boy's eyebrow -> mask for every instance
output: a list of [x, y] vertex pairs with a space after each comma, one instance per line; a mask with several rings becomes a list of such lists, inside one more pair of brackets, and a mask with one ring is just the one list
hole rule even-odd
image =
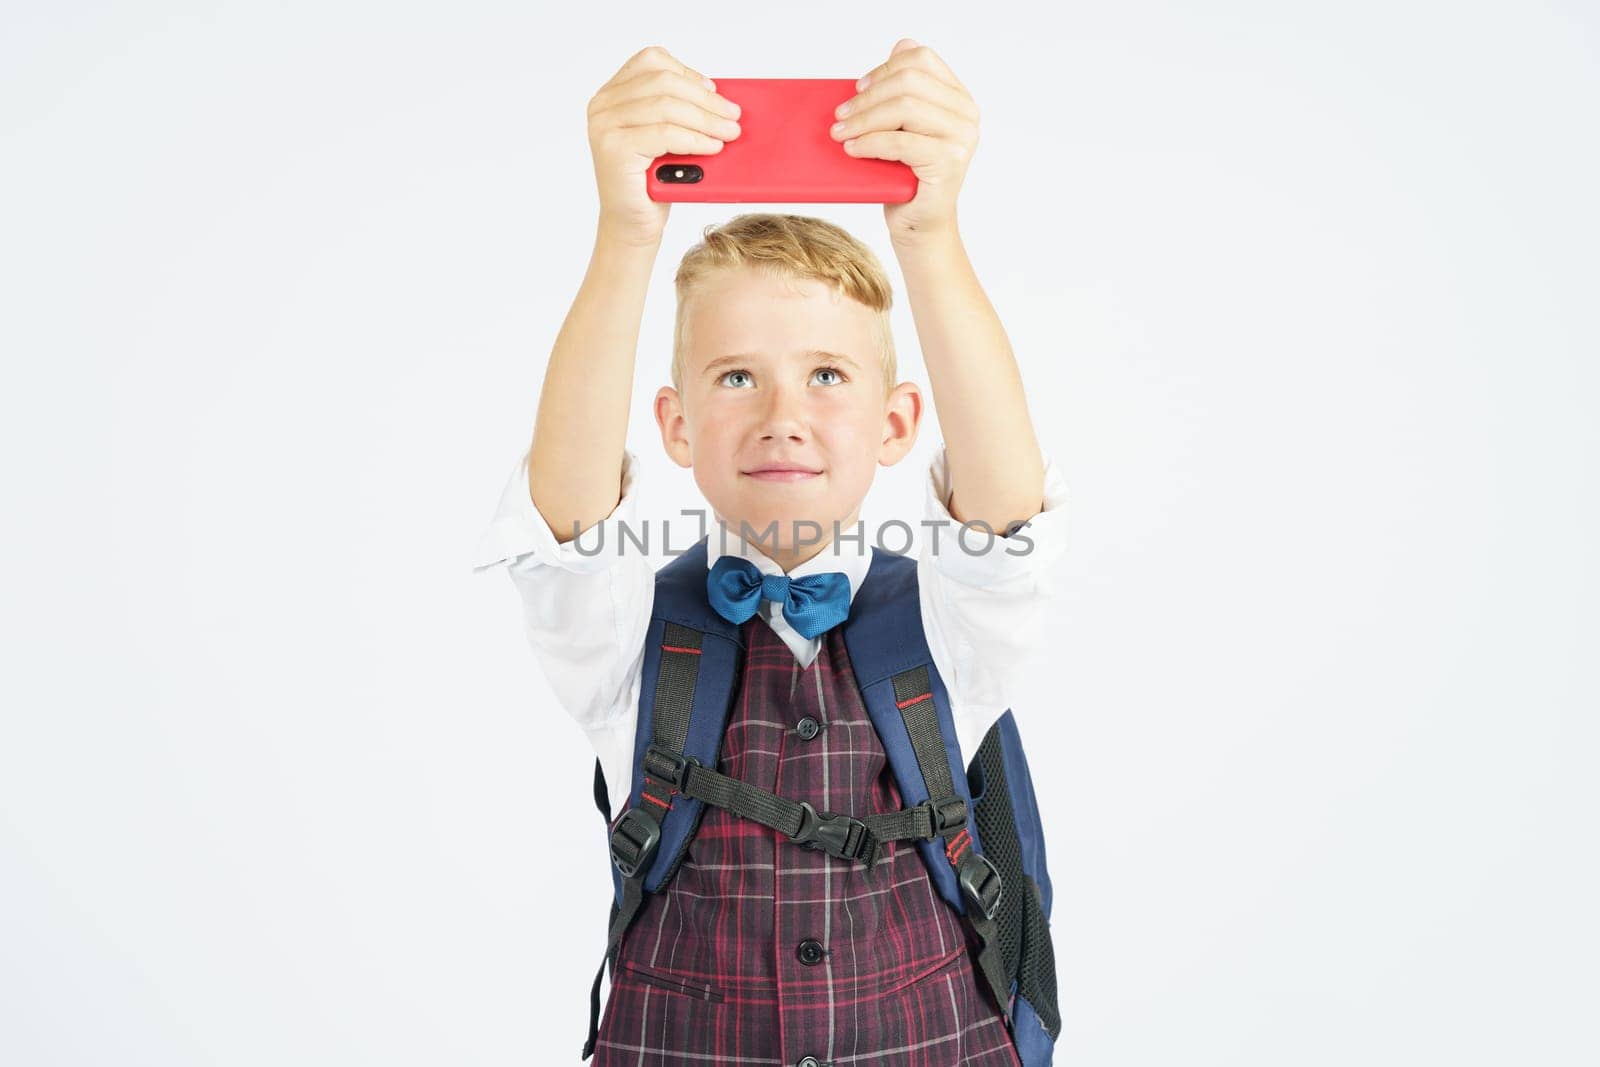
[[[842, 363], [859, 370], [859, 364], [847, 355], [819, 349], [812, 349], [802, 353], [805, 358], [820, 359]], [[755, 357], [756, 353], [736, 353], [719, 357], [710, 361], [704, 368], [704, 373], [709, 373], [722, 366], [745, 361]]]

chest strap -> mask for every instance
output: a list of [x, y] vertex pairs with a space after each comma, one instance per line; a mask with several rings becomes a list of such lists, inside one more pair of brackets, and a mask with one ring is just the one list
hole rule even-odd
[[[893, 813], [878, 813], [859, 818], [840, 813], [819, 812], [808, 802], [797, 802], [706, 767], [693, 758], [652, 743], [643, 755], [645, 782], [667, 787], [667, 808], [676, 793], [775, 829], [799, 846], [864, 864], [870, 872], [881, 857], [881, 844], [891, 841], [932, 840], [967, 825], [967, 803], [953, 796], [937, 804], [930, 801]], [[647, 809], [661, 802], [649, 792], [645, 803], [624, 814], [611, 835], [611, 855], [625, 878], [648, 865], [659, 839], [658, 816]]]

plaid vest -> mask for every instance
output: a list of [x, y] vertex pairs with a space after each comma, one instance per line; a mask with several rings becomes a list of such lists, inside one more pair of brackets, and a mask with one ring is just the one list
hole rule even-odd
[[[897, 1065], [1013, 1067], [1020, 1062], [1000, 1013], [975, 971], [965, 924], [933, 886], [928, 866], [910, 842], [888, 842], [875, 868], [796, 846], [779, 832], [708, 804], [683, 860], [663, 892], [651, 893], [621, 941], [594, 1052], [595, 1067], [667, 1065]], [[840, 626], [825, 632], [817, 658], [804, 670], [769, 626], [757, 616], [742, 624], [739, 674], [716, 770], [815, 808], [859, 816], [904, 808], [884, 747], [862, 701]]]

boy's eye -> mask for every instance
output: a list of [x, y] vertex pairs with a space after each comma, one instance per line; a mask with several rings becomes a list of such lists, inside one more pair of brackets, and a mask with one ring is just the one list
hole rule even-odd
[[[841, 371], [837, 368], [830, 366], [818, 367], [815, 374], [827, 374], [835, 376], [833, 380], [825, 382], [824, 384], [839, 384], [844, 380]], [[724, 373], [719, 380], [726, 382], [737, 376], [750, 377], [747, 370], [738, 369]]]

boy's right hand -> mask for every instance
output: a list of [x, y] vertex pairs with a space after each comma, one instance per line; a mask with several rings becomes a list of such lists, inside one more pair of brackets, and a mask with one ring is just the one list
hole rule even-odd
[[588, 106], [588, 133], [599, 193], [601, 229], [628, 241], [641, 244], [660, 241], [671, 204], [651, 200], [647, 195], [645, 175], [654, 159], [665, 154], [714, 154], [738, 134], [739, 106], [708, 88], [703, 75], [683, 64], [659, 46], [649, 46], [634, 55], [592, 98]]

